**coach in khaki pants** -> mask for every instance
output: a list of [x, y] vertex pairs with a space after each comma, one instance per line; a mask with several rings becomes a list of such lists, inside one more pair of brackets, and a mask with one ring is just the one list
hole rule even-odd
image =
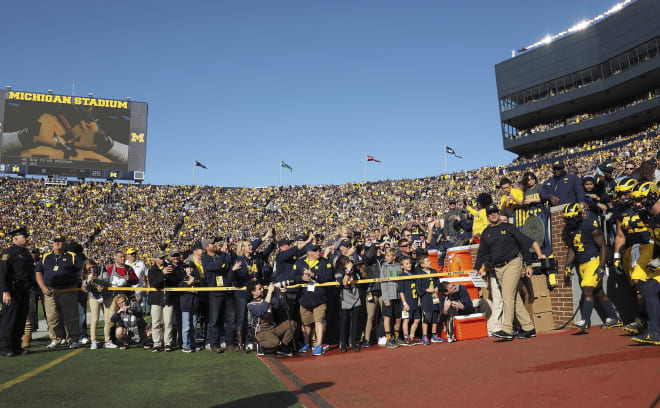
[[[148, 297], [148, 302], [151, 307], [152, 325], [152, 336], [154, 345], [153, 352], [158, 352], [163, 351], [164, 344], [164, 351], [172, 351], [174, 309], [173, 302], [174, 299], [170, 292], [154, 291], [150, 291]], [[167, 265], [166, 260], [167, 254], [162, 251], [158, 250], [154, 254], [154, 260], [155, 264], [148, 270], [148, 279], [151, 288], [162, 289], [166, 287], [174, 287], [178, 286], [178, 278], [175, 274], [172, 265]]]
[[72, 349], [78, 348], [78, 342], [80, 335], [80, 329], [78, 323], [78, 292], [81, 288], [82, 276], [82, 260], [74, 253], [65, 251], [65, 240], [63, 236], [59, 235], [53, 239], [52, 251], [45, 254], [35, 268], [36, 280], [44, 295], [44, 303], [51, 342], [47, 348], [56, 348], [59, 344], [61, 339], [65, 338]]
[[[489, 225], [483, 231], [474, 268], [478, 271], [486, 261], [494, 267], [496, 277], [501, 287], [503, 306], [502, 330], [492, 333], [494, 337], [506, 340], [512, 340], [514, 336], [513, 331], [513, 321], [514, 315], [522, 327], [522, 332], [518, 333], [518, 338], [523, 339], [536, 336], [534, 325], [526, 309], [518, 292], [518, 284], [523, 272], [523, 257], [526, 265], [531, 263], [529, 248], [533, 248], [539, 259], [545, 258], [540, 249], [538, 243], [521, 233], [517, 228], [510, 224], [501, 222], [498, 207], [491, 205], [486, 208]], [[528, 277], [533, 274], [532, 266], [527, 266], [525, 272]]]

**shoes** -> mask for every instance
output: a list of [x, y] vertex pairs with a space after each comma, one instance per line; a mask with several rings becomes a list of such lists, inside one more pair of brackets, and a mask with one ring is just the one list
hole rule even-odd
[[30, 354], [30, 351], [26, 349], [22, 349], [22, 348], [15, 352], [15, 355], [22, 356]]
[[305, 345], [301, 347], [298, 351], [300, 353], [305, 353], [309, 351], [310, 351], [310, 346], [309, 344], [305, 344]]
[[524, 331], [524, 330], [519, 332], [517, 336], [518, 339], [525, 339], [529, 338], [536, 337], [536, 333], [535, 329], [531, 329], [533, 330]]
[[153, 353], [159, 353], [163, 351], [163, 349], [162, 348], [158, 346], [154, 346], [152, 350]]
[[81, 344], [86, 345], [90, 343], [90, 342], [89, 338], [85, 337], [82, 337], [79, 342]]
[[455, 336], [448, 336], [447, 338], [447, 342], [450, 343], [456, 342], [457, 340]]
[[341, 353], [345, 353], [347, 352], [347, 348], [345, 344], [340, 344], [340, 347], [339, 348]]
[[194, 351], [189, 347], [183, 347], [182, 350], [183, 353], [191, 353]]
[[612, 318], [607, 318], [605, 323], [599, 327], [603, 330], [624, 326], [621, 320], [618, 317], [614, 319]]
[[351, 351], [358, 352], [356, 351], [360, 351], [360, 347], [356, 344], [354, 344], [350, 346]]
[[400, 337], [397, 337], [395, 341], [399, 346], [404, 344], [405, 340]]
[[90, 345], [90, 349], [93, 350], [94, 350], [98, 349], [98, 345], [97, 342], [92, 342]]
[[579, 333], [584, 334], [588, 333], [590, 326], [591, 325], [584, 320], [581, 320], [574, 323], [572, 327], [577, 330], [578, 330]]
[[280, 356], [292, 357], [293, 353], [291, 351], [283, 349], [284, 348], [279, 348], [276, 352], [277, 355]]
[[493, 332], [493, 337], [508, 341], [509, 341], [513, 340], [514, 336], [513, 334], [510, 334], [502, 330], [499, 331], [494, 333]]
[[432, 343], [441, 343], [445, 342], [445, 340], [436, 334], [432, 336], [430, 340], [431, 340]]
[[118, 348], [118, 346], [116, 345], [111, 341], [104, 343], [104, 348], [113, 349]]
[[73, 341], [69, 346], [70, 349], [78, 349], [79, 347], [79, 343], [77, 341]]
[[246, 350], [246, 352], [253, 351], [254, 349], [254, 344], [251, 342], [247, 344], [245, 348]]
[[0, 351], [0, 356], [7, 357], [14, 357], [15, 355], [15, 353], [13, 351], [9, 350], [5, 350], [1, 352]]
[[390, 340], [390, 341], [386, 343], [386, 347], [390, 349], [398, 348], [399, 346], [399, 344], [393, 339]]
[[170, 352], [174, 351], [174, 347], [173, 347], [169, 345], [165, 345], [164, 351], [166, 352]]
[[407, 338], [402, 345], [405, 346], [412, 346], [416, 345], [416, 343], [414, 339], [412, 338]]
[[66, 339], [61, 339], [59, 343], [61, 344], [59, 345], [66, 345], [67, 343]]
[[622, 329], [627, 332], [633, 334], [639, 334], [643, 332], [647, 327], [647, 323], [646, 319], [643, 319], [638, 317], [632, 322], [623, 326]]
[[205, 347], [206, 350], [212, 350], [212, 348], [211, 344], [206, 344]]
[[632, 337], [631, 340], [638, 342], [647, 344], [660, 345], [660, 334], [658, 333], [653, 333], [650, 331], [645, 331], [647, 332]]
[[240, 352], [241, 350], [239, 346], [234, 344], [230, 345], [227, 348], [228, 351], [236, 352]]
[[322, 355], [324, 351], [322, 345], [316, 345], [313, 350], [312, 352], [312, 356], [318, 356]]
[[370, 346], [370, 342], [367, 340], [363, 341], [363, 342], [361, 346], [363, 348], [369, 348]]
[[328, 351], [330, 347], [330, 345], [328, 344], [321, 344], [323, 352], [324, 353]]
[[226, 349], [227, 347], [226, 343], [224, 342], [222, 342], [220, 346], [221, 349]]
[[431, 343], [428, 338], [427, 336], [423, 336], [422, 339], [422, 344], [425, 345], [430, 345]]
[[47, 346], [48, 349], [53, 349], [57, 348], [60, 344], [60, 342], [56, 340], [52, 340]]
[[378, 345], [381, 346], [386, 346], [387, 344], [387, 338], [384, 336], [380, 337], [379, 337], [378, 341]]
[[257, 346], [257, 355], [260, 356], [264, 356], [264, 354], [265, 354], [263, 349], [261, 345], [259, 343]]

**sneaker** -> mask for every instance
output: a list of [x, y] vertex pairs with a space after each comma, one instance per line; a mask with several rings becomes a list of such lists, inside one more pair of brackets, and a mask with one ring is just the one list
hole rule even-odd
[[154, 346], [156, 347], [153, 347], [152, 352], [155, 353], [159, 353], [163, 351], [164, 350], [160, 347], [158, 346]]
[[78, 349], [79, 347], [79, 343], [77, 341], [73, 341], [69, 346], [70, 349]]
[[90, 342], [89, 338], [85, 337], [82, 337], [79, 342], [81, 344], [86, 345], [90, 343]]
[[656, 333], [653, 333], [649, 330], [644, 333], [634, 336], [630, 339], [634, 341], [647, 344], [660, 345], [660, 334]]
[[535, 329], [531, 329], [533, 330], [525, 331], [524, 330], [518, 333], [517, 338], [520, 339], [525, 339], [529, 338], [536, 337], [536, 333]]
[[378, 341], [378, 345], [381, 346], [386, 346], [387, 344], [387, 338], [384, 336], [380, 337], [379, 337]]
[[344, 344], [340, 344], [339, 349], [340, 349], [340, 353], [346, 353], [347, 351], [347, 346]]
[[397, 344], [398, 345], [403, 345], [405, 341], [401, 337], [397, 337], [395, 341]]
[[316, 345], [313, 350], [312, 355], [313, 356], [319, 356], [323, 354], [323, 349], [322, 345]]
[[390, 349], [398, 348], [399, 346], [395, 340], [393, 339], [391, 339], [388, 343], [387, 341], [386, 347]]
[[599, 327], [603, 330], [611, 329], [612, 328], [624, 326], [621, 320], [618, 317], [614, 319], [612, 318], [607, 318], [605, 323]]
[[191, 348], [187, 347], [183, 347], [182, 350], [183, 353], [192, 353], [193, 350]]
[[212, 348], [211, 344], [206, 344], [205, 347], [206, 350], [212, 350]]
[[647, 327], [647, 323], [646, 319], [643, 319], [638, 317], [632, 322], [623, 326], [622, 329], [627, 332], [633, 334], [639, 334], [643, 332]]
[[407, 338], [402, 345], [405, 346], [412, 346], [416, 345], [415, 340], [411, 338]]
[[351, 351], [358, 352], [356, 351], [360, 351], [360, 347], [356, 344], [354, 344], [350, 346]]
[[454, 336], [448, 336], [447, 341], [448, 343], [452, 343], [457, 341], [456, 337]]
[[591, 325], [584, 320], [581, 320], [574, 323], [572, 327], [577, 330], [580, 334], [584, 334], [588, 333], [589, 330]]
[[250, 342], [246, 346], [246, 351], [253, 351], [254, 349], [254, 344]]
[[61, 339], [59, 343], [61, 344], [59, 345], [66, 345], [67, 343], [66, 339]]
[[301, 347], [298, 351], [300, 353], [305, 353], [309, 351], [310, 351], [310, 346], [309, 344], [305, 344], [305, 345]]
[[164, 351], [166, 352], [170, 352], [174, 351], [174, 348], [173, 347], [169, 345], [165, 345]]
[[493, 337], [509, 341], [513, 340], [514, 336], [513, 334], [510, 334], [502, 330], [499, 331], [494, 333], [493, 332]]
[[361, 347], [364, 348], [369, 348], [370, 346], [370, 342], [367, 340], [366, 340], [362, 343]]
[[293, 353], [287, 350], [282, 349], [278, 349], [276, 352], [277, 355], [280, 356], [292, 357]]
[[445, 340], [436, 334], [432, 336], [431, 341], [433, 343], [441, 343], [445, 342]]
[[257, 355], [260, 356], [264, 356], [265, 354], [263, 349], [261, 345], [259, 343], [257, 346]]
[[60, 342], [56, 340], [52, 341], [47, 346], [48, 349], [53, 349], [57, 348], [60, 344]]
[[119, 347], [111, 341], [104, 343], [104, 348], [113, 349], [115, 349]]
[[323, 352], [323, 353], [327, 352], [330, 348], [330, 345], [328, 344], [321, 344]]
[[98, 345], [97, 342], [92, 342], [90, 346], [91, 351], [92, 350], [94, 350], [98, 349]]
[[222, 342], [220, 346], [220, 348], [225, 349], [227, 348], [227, 346], [225, 342]]
[[430, 345], [431, 343], [428, 338], [427, 336], [423, 336], [422, 339], [422, 344], [425, 345]]

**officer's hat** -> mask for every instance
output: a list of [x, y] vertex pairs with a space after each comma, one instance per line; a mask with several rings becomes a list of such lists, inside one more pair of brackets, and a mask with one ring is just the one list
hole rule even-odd
[[12, 237], [16, 236], [21, 235], [25, 236], [26, 238], [29, 237], [29, 234], [26, 227], [25, 226], [21, 226], [16, 229], [12, 231], [9, 232], [9, 235]]
[[59, 234], [59, 233], [54, 236], [52, 241], [55, 242], [65, 242], [66, 240], [65, 236], [63, 234]]

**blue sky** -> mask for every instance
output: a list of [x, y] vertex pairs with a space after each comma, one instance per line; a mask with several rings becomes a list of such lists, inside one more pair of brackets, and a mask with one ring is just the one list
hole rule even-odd
[[3, 7], [2, 30], [4, 34], [0, 86], [10, 85], [16, 90], [70, 94], [74, 83], [77, 96], [92, 92], [96, 97], [122, 99], [126, 96], [149, 103], [146, 182], [156, 184], [191, 184], [193, 160], [198, 160], [209, 167], [196, 170], [196, 184], [235, 186], [279, 185], [279, 163], [282, 159], [293, 167], [293, 173], [283, 169], [283, 184], [340, 184], [364, 179], [364, 155], [374, 155], [382, 163], [368, 163], [368, 180], [422, 177], [444, 173], [444, 145], [450, 145], [464, 159], [448, 158], [447, 166], [450, 171], [511, 162], [515, 156], [502, 148], [494, 70], [494, 64], [510, 58], [511, 52], [603, 12], [613, 6], [616, 0], [582, 0], [469, 2], [457, 1], [193, 1], [189, 2], [151, 1], [41, 1], [7, 2]]

